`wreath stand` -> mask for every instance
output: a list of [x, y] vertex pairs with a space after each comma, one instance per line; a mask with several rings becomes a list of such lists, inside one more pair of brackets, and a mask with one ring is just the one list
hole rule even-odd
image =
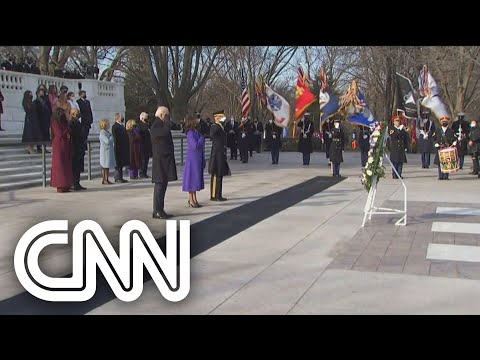
[[388, 155], [383, 155], [387, 159], [398, 178], [400, 180], [404, 190], [404, 206], [403, 210], [397, 209], [374, 207], [378, 183], [376, 174], [372, 177], [372, 185], [369, 192], [364, 210], [364, 217], [362, 225], [364, 228], [367, 217], [367, 215], [369, 220], [371, 220], [373, 214], [403, 214], [403, 216], [394, 224], [398, 226], [406, 226], [407, 214], [407, 188], [403, 180], [399, 175]]

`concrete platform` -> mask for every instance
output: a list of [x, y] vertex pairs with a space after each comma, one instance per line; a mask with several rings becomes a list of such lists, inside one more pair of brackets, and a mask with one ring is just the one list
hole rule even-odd
[[[451, 181], [438, 182], [436, 168], [421, 169], [419, 154], [409, 154], [404, 170], [405, 181], [409, 190], [409, 214], [406, 228], [395, 226], [396, 215], [378, 215], [362, 228], [363, 212], [367, 194], [360, 183], [360, 161], [358, 153], [346, 153], [341, 172], [347, 179], [263, 220], [192, 258], [191, 292], [183, 302], [175, 303], [166, 302], [152, 281], [145, 283], [143, 295], [137, 300], [128, 304], [116, 299], [92, 309], [88, 314], [346, 314], [372, 313], [381, 314], [408, 313], [422, 314], [439, 313], [480, 313], [480, 306], [475, 299], [480, 289], [480, 264], [426, 260], [428, 243], [458, 243], [464, 245], [479, 245], [475, 234], [443, 233], [441, 238], [431, 229], [434, 221], [479, 222], [475, 211], [465, 215], [436, 212], [437, 207], [480, 208], [480, 194], [469, 190], [480, 181], [465, 170], [451, 176]], [[129, 219], [143, 220], [155, 236], [160, 237], [165, 234], [165, 221], [151, 219], [152, 185], [145, 181], [104, 187], [96, 181], [82, 183], [89, 190], [79, 193], [58, 194], [52, 189], [35, 188], [0, 194], [0, 227], [4, 235], [0, 247], [0, 300], [6, 300], [24, 291], [13, 272], [13, 253], [17, 241], [28, 228], [43, 220], [68, 219], [71, 225], [88, 218], [100, 223], [110, 239], [117, 239], [120, 227]], [[171, 183], [167, 191], [166, 211], [175, 214], [177, 219], [190, 219], [193, 224], [287, 188], [317, 176], [329, 176], [324, 152], [313, 154], [310, 167], [302, 166], [300, 153], [280, 153], [280, 165], [272, 165], [268, 152], [254, 155], [246, 165], [230, 160], [233, 176], [224, 180], [224, 196], [230, 200], [224, 203], [209, 203], [208, 198], [209, 178], [206, 176], [206, 190], [199, 193], [199, 201], [206, 206], [199, 209], [187, 208], [187, 195], [181, 192], [181, 181]], [[45, 251], [41, 265], [48, 274], [66, 275], [71, 271], [71, 253], [68, 248], [56, 247]], [[377, 203], [396, 207], [403, 195], [397, 179], [381, 179], [377, 195]], [[0, 314], [4, 302], [0, 301]]]

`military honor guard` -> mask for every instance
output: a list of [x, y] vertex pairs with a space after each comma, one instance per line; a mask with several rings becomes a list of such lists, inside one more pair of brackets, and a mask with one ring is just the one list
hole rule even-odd
[[419, 125], [420, 133], [418, 143], [418, 151], [421, 153], [422, 167], [428, 169], [430, 165], [430, 155], [432, 151], [433, 147], [433, 135], [435, 130], [435, 126], [433, 122], [429, 117], [431, 112], [425, 110], [422, 114], [422, 118]]
[[434, 142], [434, 146], [437, 150], [435, 157], [434, 162], [438, 167], [438, 180], [449, 180], [449, 174], [442, 171], [442, 167], [441, 167], [439, 151], [447, 148], [452, 146], [456, 146], [457, 143], [455, 139], [455, 135], [453, 130], [448, 127], [449, 121], [449, 117], [442, 117], [440, 120], [441, 128], [436, 130], [433, 135]]
[[227, 135], [224, 128], [224, 122], [226, 118], [223, 110], [213, 113], [215, 123], [210, 126], [210, 137], [212, 142], [211, 155], [209, 161], [209, 174], [211, 175], [210, 196], [210, 201], [226, 201], [227, 199], [222, 196], [223, 184], [223, 177], [231, 175], [230, 169], [227, 160], [227, 148], [226, 150]]
[[361, 155], [361, 161], [362, 167], [365, 167], [367, 162], [368, 156], [368, 152], [370, 148], [370, 142], [371, 130], [369, 127], [365, 126], [361, 126], [359, 127], [358, 136], [358, 142]]
[[457, 145], [456, 145], [458, 153], [459, 165], [459, 170], [463, 170], [464, 158], [468, 152], [467, 145], [468, 141], [467, 139], [469, 135], [470, 130], [470, 126], [469, 122], [465, 119], [465, 115], [462, 111], [457, 114], [457, 118], [452, 125], [452, 129], [457, 140]]
[[332, 140], [332, 130], [334, 126], [333, 123], [333, 119], [329, 117], [322, 125], [322, 132], [323, 140], [325, 147], [326, 158], [327, 158], [329, 167], [331, 165], [330, 162], [329, 157], [330, 151], [330, 147]]
[[389, 130], [390, 146], [390, 159], [394, 167], [392, 170], [392, 179], [398, 179], [398, 175], [402, 178], [403, 165], [405, 161], [405, 154], [407, 149], [409, 137], [404, 125], [401, 123], [401, 119], [398, 115], [393, 118], [394, 127], [390, 126]]
[[334, 123], [334, 127], [332, 130], [332, 141], [330, 147], [330, 152], [329, 156], [332, 168], [332, 175], [340, 178], [340, 165], [343, 161], [343, 153], [345, 145], [346, 140], [344, 131], [340, 126], [340, 120], [335, 118]]
[[470, 128], [468, 146], [469, 151], [472, 156], [473, 167], [473, 171], [470, 173], [477, 175], [480, 179], [479, 170], [479, 165], [480, 145], [480, 129], [476, 120], [472, 120], [470, 124]]
[[240, 153], [240, 159], [242, 163], [248, 163], [249, 155], [249, 149], [252, 135], [251, 130], [250, 118], [242, 118], [241, 122], [239, 126], [238, 135], [238, 141]]
[[225, 126], [225, 130], [227, 133], [227, 146], [230, 150], [230, 160], [237, 160], [237, 154], [238, 142], [239, 126], [238, 122], [234, 120], [234, 119], [233, 115], [230, 120], [226, 122]]
[[265, 141], [267, 145], [271, 151], [272, 160], [272, 164], [278, 164], [279, 158], [279, 154], [281, 147], [282, 128], [278, 126], [274, 123], [273, 119], [270, 119], [268, 123], [265, 126]]
[[297, 126], [299, 129], [299, 138], [298, 151], [303, 154], [303, 165], [310, 165], [310, 156], [313, 151], [312, 138], [314, 131], [314, 125], [310, 117], [310, 113], [306, 112], [304, 115], [303, 119], [298, 122]]
[[253, 124], [252, 123], [253, 136], [253, 140], [254, 148], [257, 153], [261, 153], [261, 141], [262, 135], [264, 131], [263, 124], [259, 122], [258, 123], [258, 118], [255, 118]]

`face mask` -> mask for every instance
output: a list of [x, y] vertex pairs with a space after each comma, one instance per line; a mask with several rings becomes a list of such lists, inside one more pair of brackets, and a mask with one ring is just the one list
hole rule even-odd
[[338, 129], [340, 125], [339, 123], [335, 123], [334, 126], [334, 127]]

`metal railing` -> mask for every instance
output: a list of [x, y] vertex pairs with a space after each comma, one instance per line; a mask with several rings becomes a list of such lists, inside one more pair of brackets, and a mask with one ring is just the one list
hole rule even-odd
[[[47, 150], [46, 148], [51, 146], [51, 141], [20, 142], [20, 144], [17, 139], [11, 141], [7, 138], [8, 139], [3, 139], [0, 143], [0, 148], [13, 147], [24, 148], [30, 146], [41, 146], [42, 172], [42, 186], [47, 187]], [[87, 172], [88, 180], [92, 180], [92, 144], [98, 144], [100, 143], [99, 139], [87, 139], [87, 150], [85, 156], [87, 159]], [[180, 139], [180, 163], [182, 167], [185, 162], [185, 152], [186, 148], [185, 144], [186, 134], [172, 134], [173, 140]], [[208, 154], [208, 150], [206, 147], [206, 155]], [[209, 139], [206, 139], [206, 144]], [[0, 163], [1, 166], [1, 160]]]

